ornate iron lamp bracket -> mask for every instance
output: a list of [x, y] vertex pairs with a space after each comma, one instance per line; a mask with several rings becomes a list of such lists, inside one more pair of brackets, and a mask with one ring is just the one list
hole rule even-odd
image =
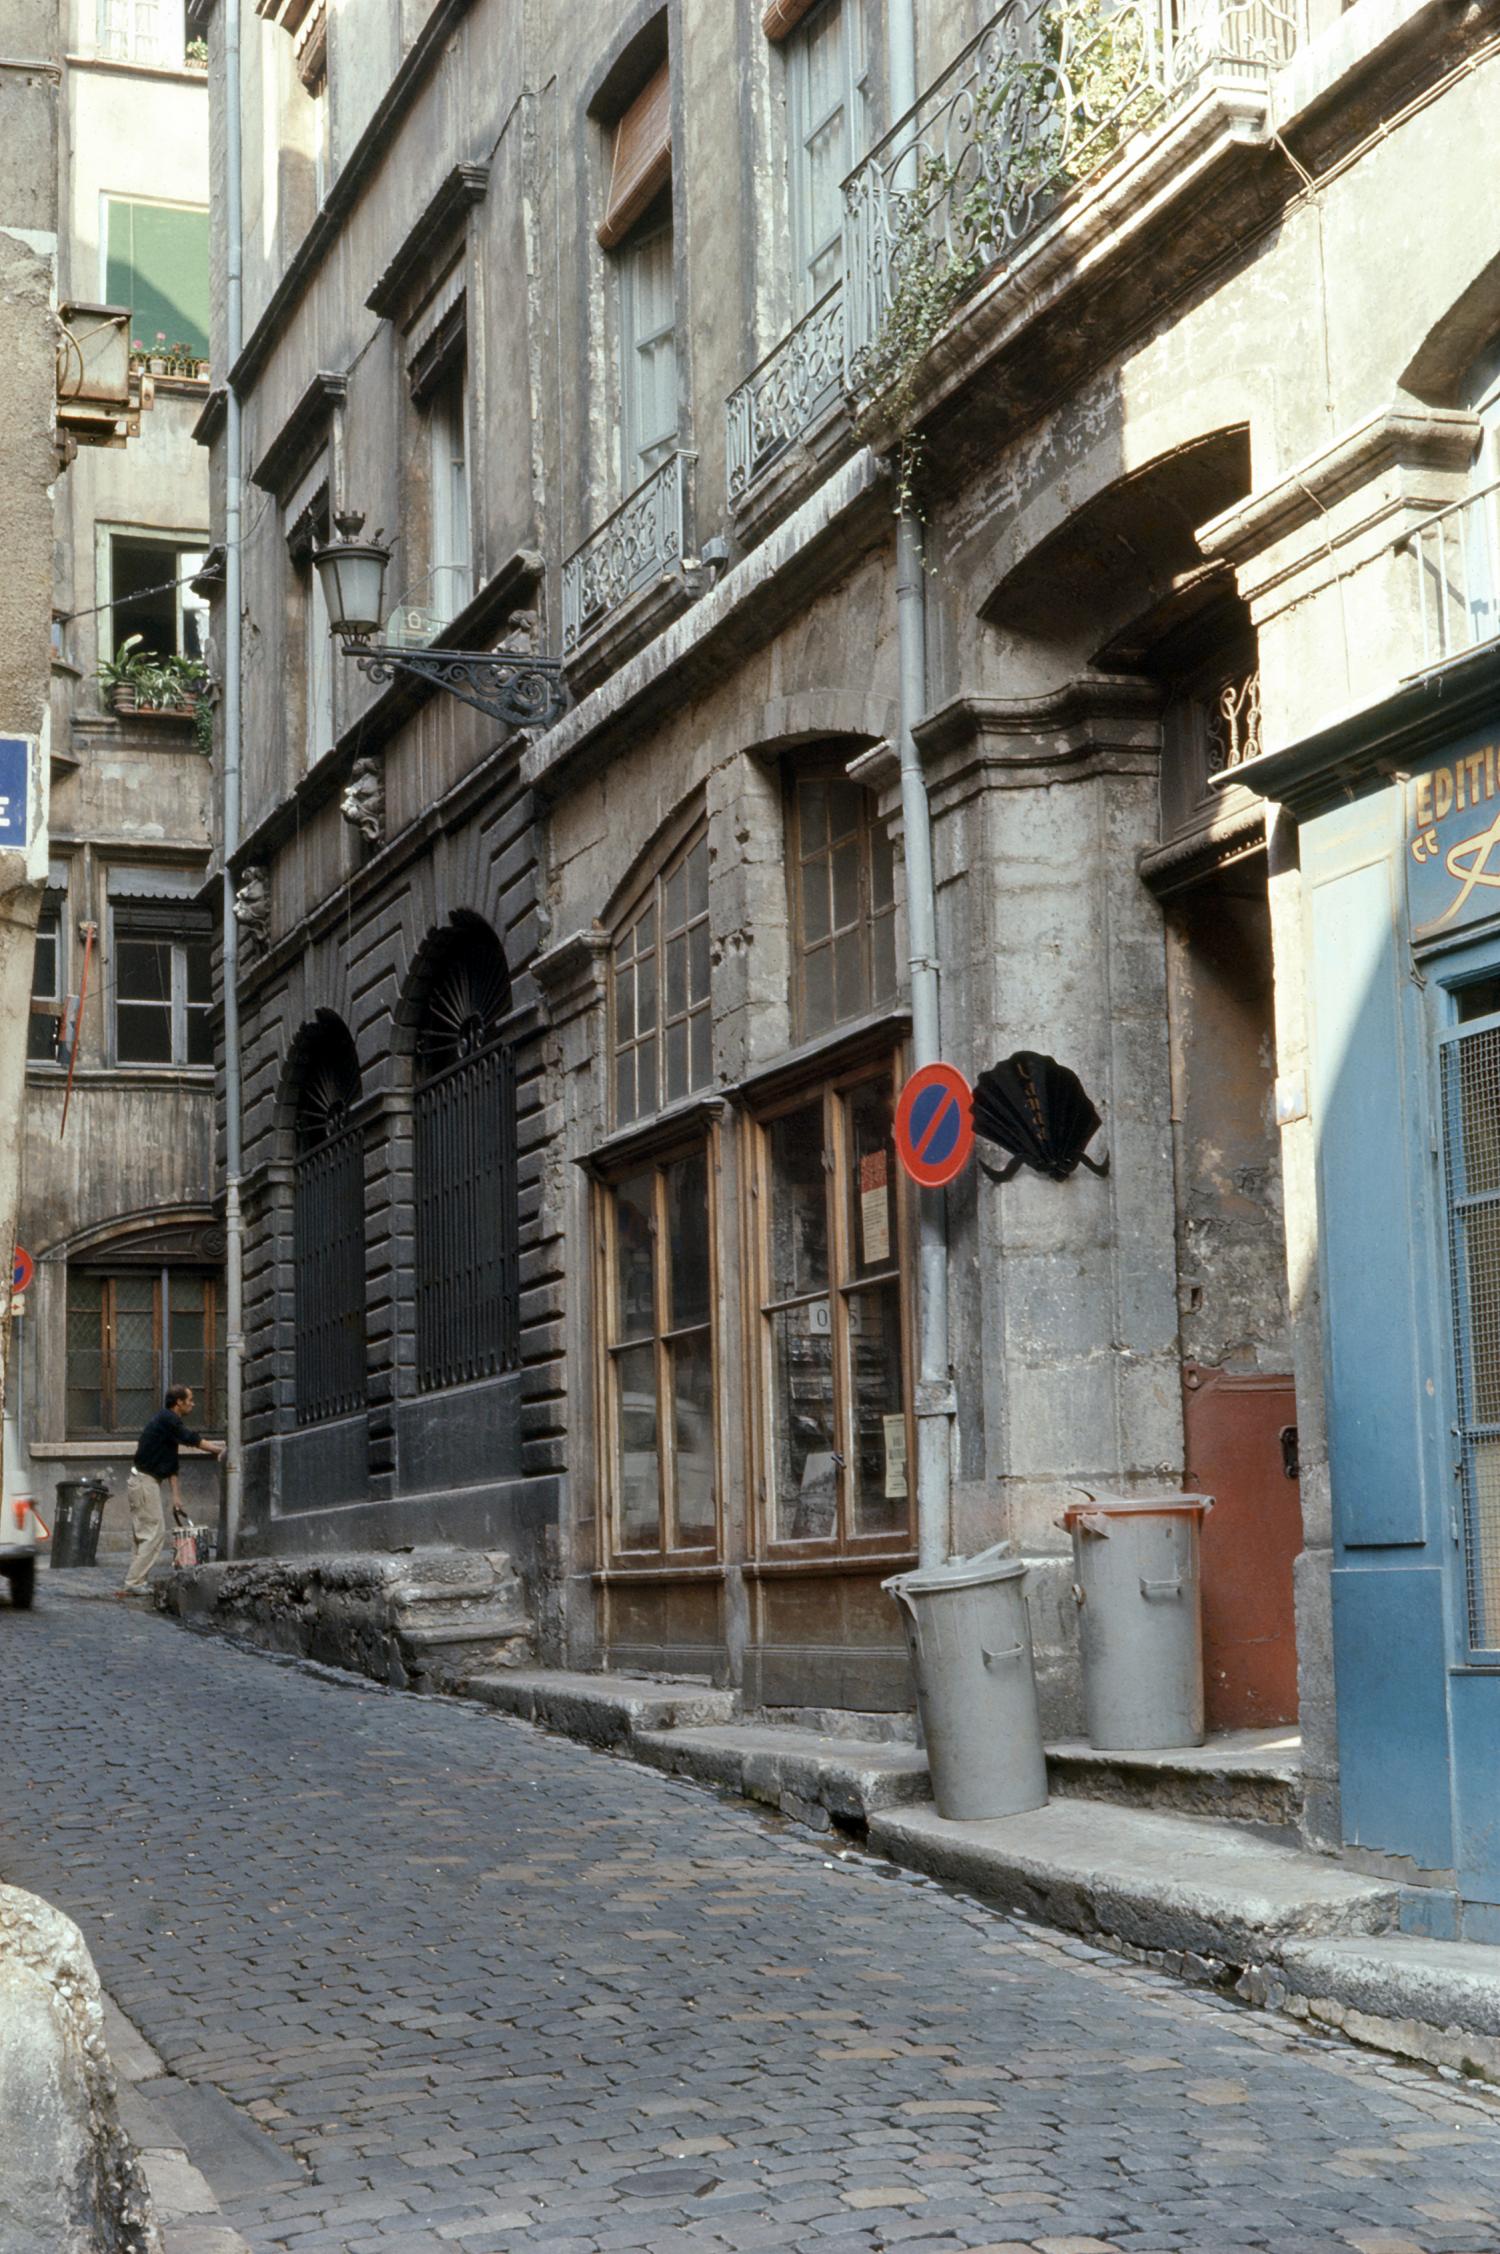
[[559, 660], [538, 657], [523, 651], [475, 651], [365, 644], [352, 639], [345, 644], [346, 652], [372, 680], [380, 684], [403, 674], [440, 688], [498, 721], [517, 728], [550, 726], [564, 712], [566, 701]]

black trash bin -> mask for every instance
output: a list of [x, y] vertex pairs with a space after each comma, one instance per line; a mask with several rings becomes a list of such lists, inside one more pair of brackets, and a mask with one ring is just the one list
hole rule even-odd
[[77, 1524], [77, 1564], [91, 1567], [96, 1561], [104, 1511], [111, 1491], [108, 1481], [96, 1476], [79, 1483], [82, 1490], [80, 1512]]
[[84, 1562], [80, 1552], [80, 1540], [86, 1515], [85, 1492], [92, 1482], [82, 1479], [70, 1479], [58, 1482], [48, 1555], [51, 1570], [58, 1570], [78, 1566]]

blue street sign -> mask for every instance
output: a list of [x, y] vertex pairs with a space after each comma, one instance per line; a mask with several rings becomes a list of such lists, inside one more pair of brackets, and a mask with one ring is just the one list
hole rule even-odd
[[0, 846], [24, 849], [28, 841], [28, 791], [32, 746], [29, 738], [0, 734]]

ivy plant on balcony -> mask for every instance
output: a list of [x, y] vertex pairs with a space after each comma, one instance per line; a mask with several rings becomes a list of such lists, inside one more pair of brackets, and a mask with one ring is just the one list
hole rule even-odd
[[[1142, 0], [1070, 0], [1039, 12], [1029, 39], [1021, 16], [1002, 27], [977, 69], [916, 132], [915, 144], [893, 160], [915, 172], [909, 186], [892, 185], [886, 196], [888, 298], [876, 337], [856, 370], [866, 399], [882, 398], [882, 420], [902, 425], [909, 415], [926, 355], [958, 304], [986, 272], [1029, 235], [1070, 188], [1095, 174], [1132, 134], [1156, 120], [1165, 104], [1159, 36]], [[914, 457], [910, 438], [902, 449], [902, 498], [907, 499]]]
[[143, 714], [193, 719], [195, 745], [206, 752], [212, 745], [211, 678], [202, 661], [180, 655], [149, 652], [142, 648], [143, 636], [139, 633], [126, 637], [113, 656], [96, 668], [108, 705], [119, 715]]

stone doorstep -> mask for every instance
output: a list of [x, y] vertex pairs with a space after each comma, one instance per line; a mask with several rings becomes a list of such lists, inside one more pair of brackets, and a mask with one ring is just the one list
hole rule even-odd
[[1202, 1747], [1153, 1752], [1100, 1752], [1082, 1741], [1064, 1741], [1047, 1746], [1049, 1786], [1054, 1794], [1281, 1828], [1295, 1833], [1302, 1811], [1301, 1737], [1294, 1726], [1218, 1733]]
[[738, 1710], [738, 1693], [710, 1688], [699, 1680], [595, 1674], [546, 1669], [518, 1668], [469, 1675], [463, 1694], [507, 1714], [601, 1747], [630, 1748], [637, 1734], [732, 1722]]
[[632, 1744], [637, 1757], [650, 1765], [734, 1791], [823, 1831], [837, 1818], [863, 1826], [877, 1810], [927, 1801], [930, 1793], [926, 1755], [915, 1746], [813, 1734], [797, 1728], [749, 1723], [636, 1731]]
[[1400, 1886], [1351, 1874], [1328, 1859], [1264, 1839], [1233, 1825], [1174, 1814], [1062, 1799], [1025, 1814], [978, 1822], [947, 1822], [931, 1805], [876, 1814], [869, 1825], [870, 1846], [906, 1867], [959, 1886], [986, 1901], [1055, 1926], [1155, 1955], [1238, 1968], [1278, 1963], [1286, 1945], [1309, 1939], [1379, 1933], [1395, 1926], [1400, 1906]]
[[1299, 1941], [1283, 1947], [1278, 1965], [1247, 1972], [1238, 1987], [1246, 1999], [1337, 2030], [1358, 2041], [1500, 2083], [1500, 1949], [1485, 1944], [1441, 1941], [1396, 1934]]

